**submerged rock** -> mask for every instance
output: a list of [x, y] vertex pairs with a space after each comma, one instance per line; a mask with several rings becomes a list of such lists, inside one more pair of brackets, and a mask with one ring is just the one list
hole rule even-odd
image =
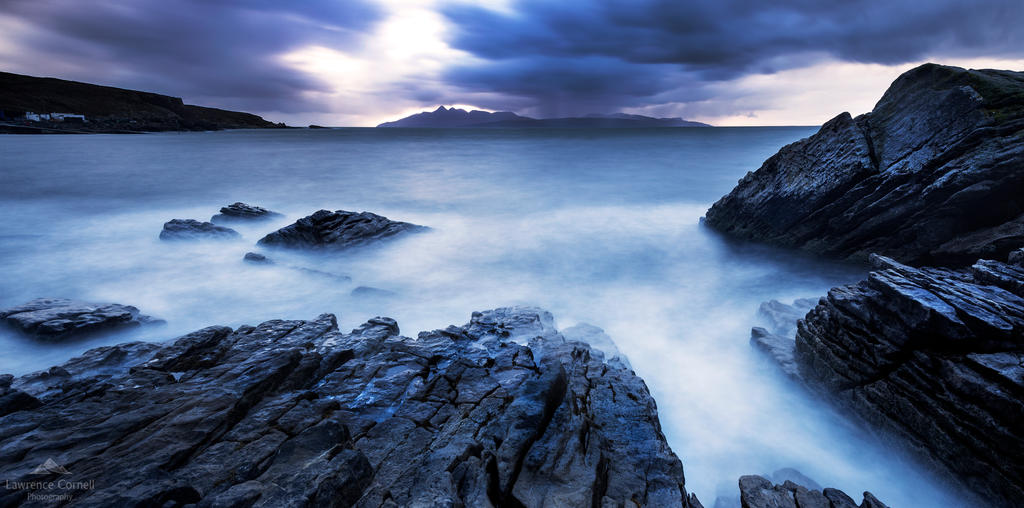
[[241, 202], [237, 202], [221, 208], [220, 213], [211, 217], [211, 223], [237, 222], [244, 221], [263, 220], [282, 216], [280, 213], [274, 212], [258, 206], [250, 205]]
[[[968, 269], [913, 268], [880, 256], [871, 257], [877, 269], [863, 282], [833, 289], [799, 323], [792, 354], [800, 380], [863, 419], [890, 432], [968, 488], [987, 499], [988, 504], [1014, 506], [1024, 495], [1024, 461], [1024, 392], [1024, 268], [982, 259]], [[783, 368], [788, 372], [793, 364], [782, 361]]]
[[391, 298], [396, 296], [396, 293], [392, 291], [383, 289], [366, 286], [358, 286], [351, 291], [350, 295], [354, 297], [367, 298]]
[[[684, 489], [682, 465], [662, 435], [655, 404], [642, 380], [627, 370], [601, 361], [585, 343], [569, 342], [553, 327], [551, 315], [538, 309], [509, 308], [473, 314], [469, 325], [422, 333], [415, 339], [402, 337], [394, 320], [376, 317], [349, 333], [338, 332], [334, 316], [326, 314], [312, 321], [269, 321], [255, 327], [209, 327], [165, 344], [128, 344], [92, 350], [56, 371], [6, 380], [6, 391], [17, 390], [24, 402], [0, 418], [0, 476], [15, 481], [48, 478], [30, 473], [47, 459], [102, 488], [76, 490], [73, 485], [47, 490], [47, 494], [72, 494], [68, 505], [183, 506], [552, 506], [700, 506]], [[0, 505], [27, 502], [28, 490], [0, 490]]]
[[309, 248], [342, 249], [363, 245], [404, 233], [423, 231], [429, 228], [404, 222], [393, 221], [381, 216], [368, 212], [359, 213], [340, 210], [332, 212], [327, 210], [320, 210], [315, 213], [277, 231], [267, 235], [259, 241], [259, 245], [295, 248]]
[[18, 306], [0, 310], [0, 320], [27, 335], [42, 339], [62, 339], [90, 334], [95, 332], [148, 324], [164, 323], [162, 321], [140, 313], [139, 309], [133, 306], [109, 303], [90, 303], [60, 298], [39, 298]]
[[904, 73], [891, 86], [871, 112], [854, 118], [845, 112], [824, 125], [816, 134], [783, 148], [756, 171], [747, 174], [732, 192], [720, 200], [707, 212], [705, 224], [731, 235], [781, 246], [790, 246], [834, 257], [864, 260], [873, 251], [912, 264], [965, 265], [979, 258], [1006, 259], [1008, 252], [1024, 243], [1024, 171], [1018, 170], [1024, 163], [1024, 72], [975, 70], [927, 64]]
[[275, 264], [272, 260], [266, 256], [262, 254], [254, 252], [247, 252], [243, 258], [244, 261], [255, 264]]
[[207, 238], [214, 239], [234, 239], [240, 236], [237, 232], [229, 228], [215, 225], [209, 222], [202, 222], [191, 219], [174, 219], [164, 224], [163, 229], [159, 236], [161, 240], [190, 240]]

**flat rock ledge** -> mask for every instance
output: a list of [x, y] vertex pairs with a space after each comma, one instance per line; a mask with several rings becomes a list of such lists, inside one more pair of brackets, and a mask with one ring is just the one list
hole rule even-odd
[[240, 236], [235, 230], [223, 226], [219, 226], [208, 222], [202, 222], [192, 219], [173, 219], [165, 223], [159, 237], [162, 240], [230, 239], [240, 238]]
[[[333, 314], [306, 321], [271, 320], [256, 326], [205, 328], [166, 344], [132, 343], [94, 349], [60, 367], [20, 377], [0, 376], [0, 477], [21, 481], [58, 478], [92, 482], [94, 489], [68, 482], [46, 494], [71, 494], [70, 506], [700, 506], [685, 490], [682, 464], [664, 441], [655, 404], [642, 380], [616, 362], [605, 363], [603, 351], [567, 339], [554, 328], [550, 313], [533, 308], [506, 308], [473, 314], [469, 324], [403, 338], [394, 320], [376, 317], [349, 333], [339, 332]], [[38, 505], [25, 489], [0, 491], [0, 505]], [[50, 476], [30, 474], [39, 466], [49, 464]]]
[[22, 333], [35, 338], [46, 340], [66, 339], [102, 331], [107, 331], [147, 324], [158, 324], [164, 321], [140, 313], [139, 309], [133, 306], [111, 303], [90, 303], [61, 298], [39, 298], [14, 307], [0, 310], [0, 320]]
[[739, 181], [737, 187], [711, 207], [704, 223], [730, 235], [780, 246], [793, 247], [832, 257], [866, 260], [870, 253], [879, 253], [913, 265], [966, 266], [980, 258], [1003, 259], [1024, 240], [1024, 129], [1024, 71], [974, 70], [927, 64], [904, 73], [889, 88], [871, 112], [854, 118], [846, 112], [827, 122], [816, 134], [785, 147]]
[[215, 223], [257, 221], [270, 219], [283, 216], [281, 214], [258, 206], [237, 202], [221, 208], [219, 214], [212, 216], [210, 222]]
[[795, 340], [756, 328], [751, 339], [774, 358], [786, 373], [845, 408], [869, 424], [895, 436], [923, 458], [993, 506], [1018, 506], [1024, 494], [1024, 373], [1024, 267], [982, 259], [967, 269], [913, 268], [881, 256], [871, 256], [875, 269], [864, 282], [833, 289], [798, 322]]
[[364, 245], [406, 233], [426, 231], [426, 227], [404, 222], [390, 220], [385, 217], [368, 212], [360, 212], [319, 210], [313, 214], [263, 237], [258, 243], [263, 246], [309, 249], [343, 249]]

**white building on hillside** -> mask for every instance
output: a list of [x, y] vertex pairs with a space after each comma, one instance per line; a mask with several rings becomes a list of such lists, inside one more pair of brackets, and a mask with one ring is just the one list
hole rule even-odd
[[25, 112], [25, 119], [28, 121], [38, 122], [43, 121], [64, 121], [68, 120], [85, 122], [87, 121], [84, 115], [80, 114], [64, 113], [43, 113]]

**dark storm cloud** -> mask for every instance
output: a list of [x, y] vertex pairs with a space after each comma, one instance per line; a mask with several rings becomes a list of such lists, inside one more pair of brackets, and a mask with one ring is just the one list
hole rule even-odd
[[343, 49], [355, 43], [361, 32], [369, 29], [381, 16], [378, 8], [362, 0], [304, 0], [296, 3], [271, 0], [135, 0], [123, 3], [98, 0], [6, 0], [0, 3], [0, 12], [30, 26], [15, 42], [19, 49], [17, 68], [32, 72], [106, 84], [184, 96], [193, 100], [211, 100], [222, 106], [261, 111], [309, 111], [313, 105], [302, 102], [302, 92], [328, 89], [326, 85], [279, 63], [277, 56], [310, 43]]
[[[702, 96], [701, 85], [755, 73], [768, 73], [809, 65], [828, 57], [855, 62], [897, 64], [933, 57], [1024, 56], [1024, 3], [1020, 0], [928, 0], [850, 1], [786, 0], [770, 2], [747, 0], [680, 1], [662, 0], [594, 0], [567, 2], [520, 0], [513, 2], [510, 14], [477, 6], [449, 5], [442, 11], [455, 28], [450, 44], [483, 59], [483, 63], [448, 71], [447, 81], [467, 90], [487, 89], [533, 99], [537, 105], [560, 103], [563, 109], [579, 109], [587, 103], [605, 101], [606, 108], [627, 107], [646, 96], [648, 104], [674, 94], [679, 99]], [[605, 65], [573, 65], [582, 58]]]

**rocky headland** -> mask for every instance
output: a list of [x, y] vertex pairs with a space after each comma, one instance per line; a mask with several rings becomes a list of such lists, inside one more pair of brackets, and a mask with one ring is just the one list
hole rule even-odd
[[782, 148], [756, 171], [747, 174], [731, 193], [719, 200], [706, 214], [706, 224], [729, 235], [786, 247], [793, 247], [832, 257], [865, 260], [874, 252], [914, 265], [966, 266], [980, 258], [1005, 259], [1010, 251], [1024, 245], [1024, 155], [1024, 72], [964, 69], [927, 63], [902, 75], [889, 88], [871, 112], [854, 118], [846, 112], [827, 122], [815, 135]]
[[[181, 98], [140, 91], [116, 88], [53, 78], [47, 78], [0, 72], [0, 132], [27, 133], [119, 133], [165, 131], [193, 131], [248, 128], [283, 128], [284, 124], [275, 124], [253, 114], [184, 104]], [[47, 113], [53, 112], [85, 115], [86, 122], [44, 121], [23, 121], [26, 112]]]
[[874, 269], [863, 282], [835, 288], [817, 302], [765, 303], [759, 312], [768, 327], [752, 329], [751, 342], [780, 366], [782, 372], [845, 409], [846, 413], [911, 451], [947, 478], [988, 505], [1017, 506], [1024, 495], [1024, 331], [1024, 254], [1024, 72], [971, 70], [928, 64], [909, 71], [895, 81], [871, 113], [854, 118], [845, 113], [825, 124], [817, 134], [781, 149], [708, 211], [705, 224], [731, 235], [845, 259], [871, 261]]

